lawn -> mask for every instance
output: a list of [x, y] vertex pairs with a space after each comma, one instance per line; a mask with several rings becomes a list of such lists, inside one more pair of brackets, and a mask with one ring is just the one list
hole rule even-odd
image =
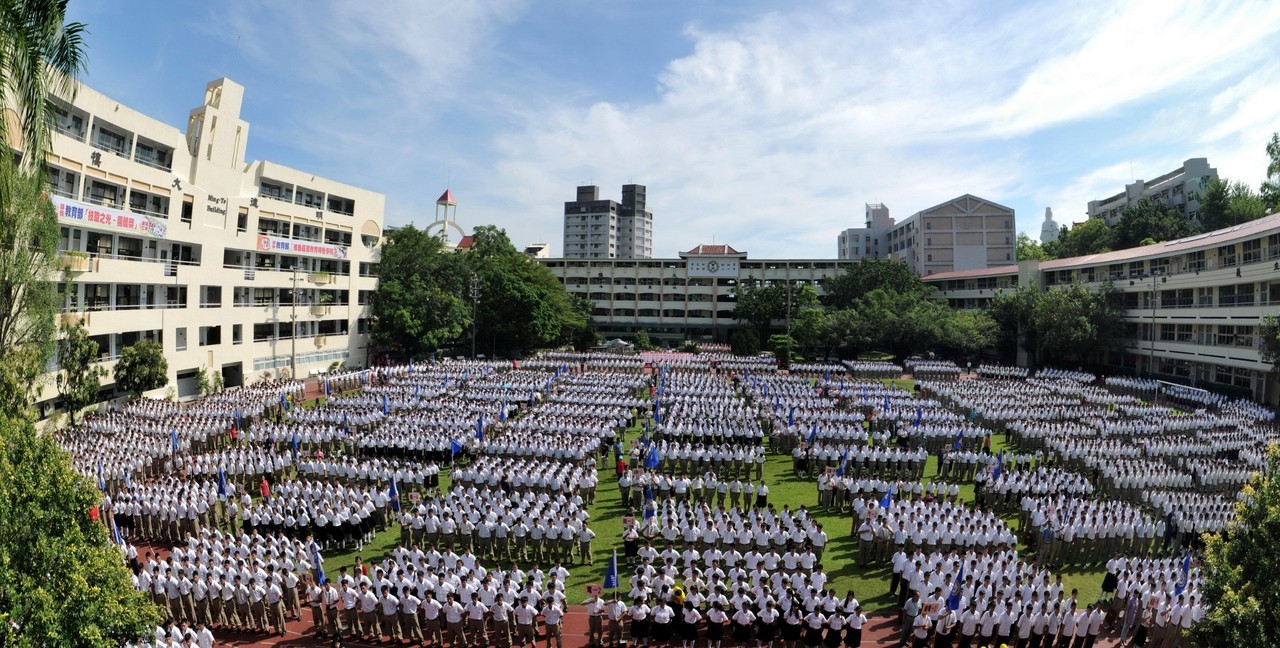
[[[850, 531], [850, 516], [817, 511], [816, 517], [823, 525], [830, 539], [823, 561], [833, 586], [842, 594], [851, 589], [868, 610], [884, 612], [892, 610], [896, 602], [888, 594], [889, 568], [887, 564], [863, 568], [856, 566], [856, 543]], [[610, 557], [615, 549], [621, 554], [622, 518], [625, 512], [611, 466], [602, 466], [595, 504], [588, 508], [597, 538], [593, 545], [594, 565], [568, 565], [571, 575], [566, 585], [571, 602], [578, 603], [586, 598], [585, 585], [603, 583]], [[797, 478], [792, 472], [790, 456], [770, 455], [765, 466], [765, 478], [770, 487], [770, 502], [779, 507], [785, 503], [795, 508], [801, 505], [812, 507], [818, 502], [814, 480]], [[366, 563], [378, 561], [393, 548], [399, 537], [398, 527], [381, 533], [361, 551], [326, 556], [326, 572], [335, 575], [340, 567], [353, 565], [358, 554]], [[1073, 568], [1060, 571], [1068, 588], [1079, 588], [1082, 601], [1092, 601], [1098, 599], [1104, 570], [1100, 568]], [[1003, 433], [993, 436], [993, 453], [1010, 447]], [[924, 473], [926, 481], [937, 473], [937, 457], [930, 455]], [[972, 503], [974, 486], [971, 482], [960, 486], [960, 499]], [[640, 430], [640, 422], [627, 431], [626, 438], [633, 438]], [[1006, 517], [1006, 522], [1016, 530], [1018, 525], [1017, 515]], [[441, 489], [448, 489], [448, 476], [442, 470]], [[622, 581], [627, 578], [625, 565], [620, 565]], [[1021, 555], [1028, 556], [1027, 548], [1020, 544]], [[913, 382], [898, 380], [894, 384]]]

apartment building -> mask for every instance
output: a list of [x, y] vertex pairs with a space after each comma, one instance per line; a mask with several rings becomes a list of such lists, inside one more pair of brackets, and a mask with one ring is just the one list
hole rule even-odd
[[[170, 383], [180, 398], [196, 394], [196, 373], [202, 368], [221, 371], [228, 386], [248, 383], [268, 374], [306, 375], [336, 362], [367, 363], [367, 298], [377, 284], [373, 269], [383, 228], [383, 195], [272, 162], [244, 160], [250, 125], [240, 117], [245, 88], [224, 77], [209, 83], [182, 130], [138, 112], [89, 87], [81, 86], [73, 101], [56, 97], [57, 115], [47, 169], [60, 227], [60, 265], [66, 272], [62, 318], [82, 320], [99, 346], [103, 366], [110, 370], [123, 349], [144, 338], [160, 342], [168, 359]], [[56, 393], [48, 384], [39, 397], [46, 413]], [[104, 397], [115, 392], [109, 375]]]
[[1087, 210], [1088, 218], [1101, 218], [1109, 226], [1117, 226], [1124, 210], [1145, 198], [1150, 198], [1177, 210], [1189, 221], [1197, 222], [1200, 204], [1204, 191], [1213, 180], [1218, 178], [1217, 169], [1210, 167], [1206, 158], [1193, 158], [1185, 161], [1183, 165], [1150, 181], [1139, 179], [1126, 185], [1122, 192], [1103, 199], [1090, 201]]
[[838, 236], [837, 249], [839, 259], [857, 260], [866, 257], [894, 258], [906, 262], [918, 275], [925, 276], [937, 273], [990, 267], [1014, 262], [1016, 250], [1016, 217], [1012, 209], [970, 194], [966, 194], [911, 215], [899, 223], [890, 217], [888, 207], [882, 204], [866, 204], [866, 225], [862, 228], [847, 229]]
[[565, 202], [564, 209], [563, 255], [567, 258], [648, 258], [652, 257], [653, 233], [653, 215], [647, 208], [646, 186], [630, 184], [622, 186], [622, 203], [600, 198], [599, 186], [578, 186], [576, 200]]
[[1280, 213], [1248, 223], [1173, 241], [1095, 255], [1038, 262], [1028, 261], [1002, 267], [934, 274], [923, 280], [937, 288], [936, 296], [955, 308], [980, 308], [1000, 292], [1031, 284], [1046, 290], [1078, 283], [1096, 289], [1109, 281], [1123, 296], [1128, 333], [1120, 351], [1111, 352], [1106, 361], [1110, 366], [1210, 389], [1236, 391], [1275, 405], [1280, 402], [1280, 391], [1270, 365], [1259, 356], [1261, 319], [1280, 305]]
[[589, 298], [595, 305], [591, 322], [602, 336], [629, 338], [644, 329], [654, 341], [678, 342], [688, 339], [704, 341], [726, 341], [739, 322], [734, 318], [734, 288], [744, 282], [762, 285], [813, 286], [821, 293], [823, 280], [836, 275], [855, 262], [829, 259], [750, 260], [746, 252], [741, 252], [728, 245], [699, 245], [673, 258], [657, 259], [536, 259], [558, 277], [569, 292]]

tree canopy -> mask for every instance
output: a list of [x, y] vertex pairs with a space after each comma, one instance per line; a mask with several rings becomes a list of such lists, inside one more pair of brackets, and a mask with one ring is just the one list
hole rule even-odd
[[141, 340], [123, 349], [114, 369], [114, 375], [117, 385], [135, 398], [141, 397], [144, 392], [165, 386], [168, 381], [168, 366], [161, 345], [151, 340]]
[[1024, 232], [1018, 234], [1016, 242], [1016, 261], [1038, 260], [1045, 260], [1049, 258], [1048, 254], [1039, 242], [1034, 239], [1028, 234]]
[[1111, 251], [1115, 245], [1116, 234], [1101, 218], [1092, 218], [1074, 227], [1063, 226], [1057, 240], [1044, 244], [1043, 249], [1050, 258], [1065, 258]]
[[101, 378], [106, 375], [106, 370], [98, 365], [99, 346], [89, 335], [82, 323], [78, 321], [65, 321], [60, 327], [61, 336], [57, 343], [59, 370], [56, 377], [59, 394], [68, 413], [69, 421], [73, 426], [76, 422], [79, 411], [97, 402], [101, 386]]
[[572, 344], [580, 348], [592, 346], [597, 338], [590, 324], [591, 302], [569, 294], [550, 271], [517, 250], [501, 228], [480, 225], [473, 234], [473, 245], [467, 253], [447, 250], [439, 239], [411, 226], [392, 232], [381, 251], [378, 286], [370, 300], [372, 315], [371, 335], [377, 348], [404, 357], [418, 357], [469, 342], [474, 323], [477, 353], [521, 354], [544, 345]]
[[1280, 132], [1275, 132], [1266, 146], [1266, 151], [1268, 158], [1268, 165], [1266, 171], [1267, 176], [1260, 188], [1260, 196], [1264, 206], [1264, 212], [1273, 213], [1280, 211]]
[[929, 289], [911, 269], [909, 265], [899, 260], [867, 257], [849, 267], [842, 273], [825, 281], [823, 287], [825, 291], [824, 304], [831, 308], [849, 308], [859, 299], [873, 291], [879, 289], [894, 293], [907, 293], [922, 294], [927, 293]]
[[1123, 334], [1123, 318], [1114, 287], [1107, 285], [1097, 292], [1078, 285], [1042, 291], [1031, 285], [995, 296], [986, 310], [999, 328], [992, 334], [1006, 362], [1014, 362], [1019, 345], [1026, 351], [1034, 364], [1067, 364], [1071, 361], [1083, 361], [1097, 351], [1111, 347]]
[[1144, 198], [1125, 209], [1115, 229], [1115, 248], [1122, 249], [1137, 247], [1148, 239], [1155, 242], [1178, 239], [1192, 234], [1193, 230], [1187, 219], [1175, 209], [1169, 207], [1154, 199]]
[[1266, 451], [1267, 471], [1254, 476], [1242, 489], [1243, 498], [1235, 503], [1236, 516], [1225, 533], [1207, 535], [1202, 569], [1205, 615], [1191, 631], [1202, 645], [1239, 646], [1280, 646], [1280, 610], [1274, 603], [1280, 599], [1280, 467], [1280, 451], [1273, 443]]

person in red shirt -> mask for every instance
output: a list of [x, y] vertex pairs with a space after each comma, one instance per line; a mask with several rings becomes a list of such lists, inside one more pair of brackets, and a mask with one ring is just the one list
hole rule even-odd
[[270, 494], [270, 487], [267, 480], [265, 476], [263, 476], [260, 482], [259, 487], [261, 495], [264, 499], [268, 498]]

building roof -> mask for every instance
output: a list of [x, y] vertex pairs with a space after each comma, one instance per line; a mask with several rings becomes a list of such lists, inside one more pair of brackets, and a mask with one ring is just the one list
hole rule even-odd
[[474, 235], [464, 235], [459, 241], [455, 247], [460, 250], [468, 250], [473, 247], [474, 243]]
[[1280, 227], [1280, 212], [1247, 223], [1171, 241], [1157, 243], [1150, 245], [1090, 255], [1046, 261], [1040, 264], [1040, 269], [1049, 270], [1080, 266], [1117, 263], [1164, 256], [1209, 249], [1255, 237], [1260, 234]]
[[989, 199], [968, 193], [949, 199], [927, 208], [919, 210], [918, 214], [932, 211], [951, 204], [963, 201], [968, 201], [966, 205], [966, 210], [973, 210], [973, 202], [977, 202], [1008, 211], [1014, 213], [1013, 209]]
[[745, 254], [744, 252], [740, 252], [728, 245], [711, 245], [701, 244], [683, 254], [685, 255], [734, 255]]
[[1019, 266], [1015, 264], [985, 268], [938, 273], [922, 277], [921, 279], [926, 282], [944, 280], [972, 278], [991, 276], [996, 276], [1016, 274], [1018, 272]]
[[438, 205], [442, 204], [447, 205], [455, 205], [457, 204], [451, 191], [452, 190], [447, 188], [441, 196], [436, 201]]

